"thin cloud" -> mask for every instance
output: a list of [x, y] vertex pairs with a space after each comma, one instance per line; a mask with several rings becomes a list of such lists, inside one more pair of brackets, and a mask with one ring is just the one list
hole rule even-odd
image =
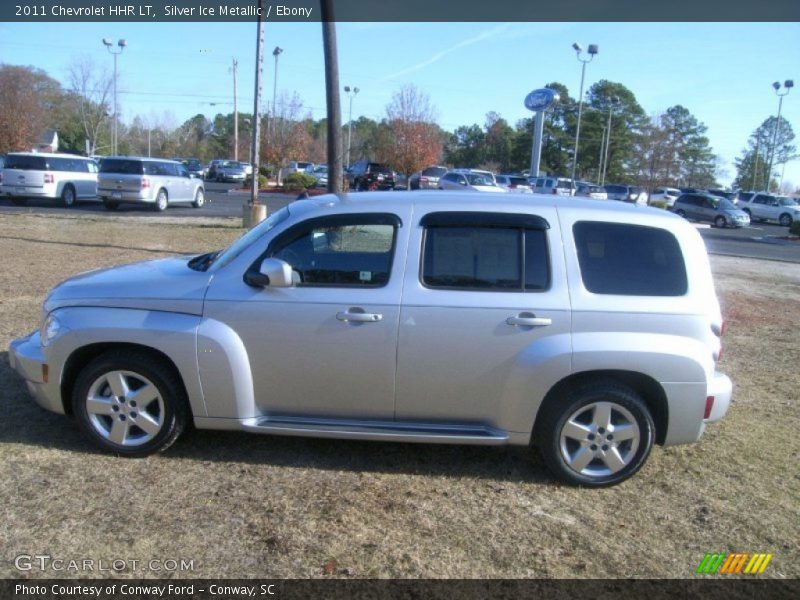
[[478, 34], [471, 38], [462, 41], [449, 48], [440, 51], [424, 61], [396, 72], [385, 77], [383, 80], [386, 81], [418, 71], [428, 66], [437, 62], [447, 55], [452, 53], [460, 49], [496, 36], [510, 28], [508, 24], [497, 26]]

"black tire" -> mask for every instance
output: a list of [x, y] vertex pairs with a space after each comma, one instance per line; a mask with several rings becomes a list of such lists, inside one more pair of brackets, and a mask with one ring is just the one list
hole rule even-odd
[[168, 206], [168, 198], [166, 190], [162, 188], [158, 191], [155, 201], [153, 205], [153, 209], [157, 212], [162, 212], [166, 210]]
[[677, 215], [681, 216], [682, 218], [686, 218], [686, 214], [684, 210], [683, 209], [679, 209], [675, 211]]
[[786, 213], [783, 214], [779, 216], [779, 224], [782, 226], [787, 227], [791, 227], [793, 220], [792, 216]]
[[112, 201], [107, 199], [103, 199], [103, 205], [106, 210], [111, 211], [115, 211], [119, 208], [119, 203], [115, 201]]
[[718, 228], [725, 228], [727, 225], [727, 221], [724, 216], [720, 215], [716, 217], [714, 221], [714, 225]]
[[[652, 417], [644, 401], [632, 390], [624, 386], [609, 382], [598, 382], [574, 390], [565, 397], [552, 397], [540, 411], [534, 432], [534, 441], [546, 465], [556, 478], [568, 484], [590, 487], [605, 487], [618, 484], [635, 474], [643, 465], [648, 457], [654, 442], [655, 429]], [[562, 443], [562, 435], [571, 416], [587, 414], [598, 404], [615, 406], [609, 414], [618, 416], [618, 421], [609, 429], [594, 429], [594, 423], [586, 424], [587, 431], [593, 429], [584, 447], [570, 438]], [[626, 422], [633, 420], [638, 437], [635, 442], [614, 440], [613, 433], [625, 427], [620, 421]], [[580, 471], [573, 468], [564, 456], [574, 449], [573, 460], [577, 460], [580, 451], [590, 451], [590, 455], [599, 457], [592, 460]], [[606, 450], [624, 458], [624, 466], [615, 472], [604, 473], [608, 463], [600, 457]]]
[[192, 205], [195, 208], [201, 208], [205, 204], [205, 200], [204, 191], [202, 187], [196, 191], [194, 202], [193, 200]]
[[[145, 352], [134, 350], [111, 350], [90, 362], [80, 373], [72, 390], [72, 405], [73, 413], [83, 433], [96, 445], [105, 450], [129, 457], [141, 457], [166, 450], [175, 441], [186, 427], [190, 413], [186, 396], [177, 374], [162, 361]], [[128, 406], [126, 437], [130, 433], [130, 442], [121, 444], [113, 442], [101, 433], [105, 426], [113, 427], [118, 419], [125, 421], [126, 415], [119, 410], [107, 416], [94, 417], [103, 421], [93, 421], [87, 408], [87, 398], [92, 387], [108, 373], [122, 371], [133, 374], [130, 380], [135, 381], [137, 377], [148, 380], [156, 388], [161, 399], [158, 409], [164, 408], [162, 414], [159, 409], [160, 429], [145, 443], [136, 443], [136, 430], [147, 436], [147, 432], [135, 425], [135, 419], [141, 419], [145, 408], [133, 405], [133, 410]], [[134, 412], [137, 408], [141, 411], [137, 416]]]
[[17, 206], [24, 206], [28, 203], [26, 198], [12, 196], [11, 199], [12, 204], [16, 205]]
[[63, 204], [66, 208], [70, 208], [75, 205], [76, 197], [76, 193], [74, 187], [70, 184], [68, 184], [63, 188], [61, 196], [61, 200]]

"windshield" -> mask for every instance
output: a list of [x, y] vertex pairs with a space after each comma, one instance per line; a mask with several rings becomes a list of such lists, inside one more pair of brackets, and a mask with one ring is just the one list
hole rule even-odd
[[736, 206], [729, 200], [723, 197], [712, 197], [710, 199], [715, 209], [720, 209], [728, 211], [733, 210], [738, 210]]
[[213, 266], [213, 270], [218, 270], [226, 265], [237, 257], [256, 240], [271, 230], [276, 226], [287, 219], [290, 214], [288, 207], [284, 208], [274, 213], [255, 227], [236, 240], [232, 245], [217, 255], [209, 266]]
[[483, 186], [494, 186], [494, 182], [490, 181], [487, 176], [476, 174], [471, 173], [465, 175], [470, 185]]

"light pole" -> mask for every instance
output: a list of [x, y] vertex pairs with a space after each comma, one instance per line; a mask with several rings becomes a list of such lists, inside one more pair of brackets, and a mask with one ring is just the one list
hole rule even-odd
[[773, 163], [780, 125], [782, 102], [784, 96], [787, 96], [793, 86], [793, 80], [786, 80], [783, 87], [786, 90], [781, 94], [781, 84], [776, 81], [772, 85], [776, 94], [779, 98], [778, 111], [774, 130], [772, 146], [770, 150], [769, 167], [767, 171], [765, 191], [769, 191], [769, 183], [772, 173]]
[[584, 80], [586, 64], [592, 61], [595, 55], [598, 54], [598, 45], [590, 43], [587, 50], [588, 54], [588, 59], [581, 58], [582, 48], [576, 41], [572, 46], [576, 53], [577, 59], [582, 63], [581, 78], [579, 97], [579, 109], [576, 130], [576, 135], [571, 176], [573, 189], [574, 187], [578, 154], [578, 146], [580, 134], [580, 128], [582, 112]]
[[608, 162], [608, 157], [611, 134], [611, 119], [613, 107], [619, 103], [619, 99], [615, 97], [611, 97], [609, 103], [609, 111], [606, 132], [606, 138], [603, 162], [602, 175], [600, 185], [604, 185]]
[[106, 47], [106, 48], [114, 57], [114, 69], [113, 92], [114, 113], [113, 118], [112, 151], [112, 155], [117, 155], [117, 130], [118, 116], [117, 93], [117, 56], [123, 52], [127, 44], [125, 39], [121, 39], [116, 43], [120, 50], [116, 51], [112, 49], [114, 45], [112, 41], [108, 38], [103, 38], [102, 42]]
[[278, 63], [278, 59], [279, 55], [283, 52], [283, 49], [278, 46], [276, 46], [273, 51], [272, 55], [273, 54], [275, 62], [273, 84], [273, 98], [272, 103], [273, 119], [276, 112], [276, 97], [277, 85]]
[[344, 91], [348, 94], [349, 98], [349, 106], [348, 129], [347, 152], [347, 167], [350, 168], [351, 150], [351, 143], [352, 121], [352, 105], [354, 96], [360, 92], [359, 87], [353, 87], [352, 90], [349, 86], [345, 86]]

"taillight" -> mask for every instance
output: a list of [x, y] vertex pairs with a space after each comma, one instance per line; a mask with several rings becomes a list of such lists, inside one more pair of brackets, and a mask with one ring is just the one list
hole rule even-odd
[[422, 176], [424, 177], [420, 177], [420, 184], [423, 185], [427, 185], [429, 180], [427, 179], [429, 178]]
[[708, 396], [706, 400], [704, 414], [704, 419], [709, 419], [713, 408], [714, 400], [715, 400], [714, 396]]
[[144, 176], [146, 177], [142, 177], [141, 184], [141, 189], [145, 189], [150, 187], [151, 183], [149, 177]]
[[518, 184], [512, 183], [510, 183], [509, 186], [510, 189], [516, 189], [517, 185]]
[[51, 173], [44, 173], [44, 182], [45, 184], [50, 183], [54, 183], [54, 175]]

